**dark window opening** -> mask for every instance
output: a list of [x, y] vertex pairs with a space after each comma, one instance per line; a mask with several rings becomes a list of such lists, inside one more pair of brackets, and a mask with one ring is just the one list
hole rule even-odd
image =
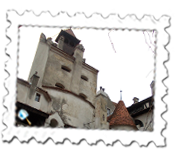
[[88, 81], [88, 78], [86, 76], [82, 75], [81, 78], [82, 79], [86, 81]]
[[74, 43], [72, 42], [70, 42], [70, 46], [74, 47]]
[[86, 100], [87, 98], [87, 96], [82, 93], [80, 93], [79, 96], [84, 99]]
[[64, 128], [76, 128], [70, 125], [66, 124], [65, 123]]
[[105, 117], [103, 113], [103, 121], [105, 121]]
[[55, 86], [59, 88], [64, 89], [65, 87], [60, 83], [56, 83]]
[[111, 109], [107, 108], [107, 115], [110, 115], [110, 110]]
[[143, 127], [144, 126], [142, 122], [143, 121], [141, 121], [137, 119], [136, 118], [135, 123], [136, 127], [137, 125], [141, 127]]
[[67, 38], [65, 38], [64, 43], [68, 44], [68, 42], [69, 42]]
[[40, 100], [40, 94], [36, 93], [35, 100], [35, 101], [39, 102]]
[[58, 124], [57, 120], [56, 119], [52, 119], [50, 122], [50, 126], [52, 127], [56, 127]]
[[64, 71], [70, 72], [71, 70], [71, 69], [65, 66], [62, 66], [61, 69], [66, 70]]

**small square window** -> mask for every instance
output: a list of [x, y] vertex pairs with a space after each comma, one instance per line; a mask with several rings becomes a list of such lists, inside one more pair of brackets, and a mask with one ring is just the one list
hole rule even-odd
[[36, 93], [35, 100], [35, 101], [39, 102], [40, 100], [40, 94]]

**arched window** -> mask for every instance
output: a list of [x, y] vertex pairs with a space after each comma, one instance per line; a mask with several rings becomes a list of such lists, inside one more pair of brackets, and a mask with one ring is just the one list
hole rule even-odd
[[61, 69], [63, 69], [65, 71], [70, 72], [72, 70], [66, 66], [62, 65]]
[[88, 81], [88, 78], [86, 76], [82, 75], [81, 74], [81, 79], [86, 80], [84, 81]]
[[87, 98], [87, 96], [85, 94], [81, 93], [78, 95], [82, 98], [86, 100]]
[[137, 119], [136, 118], [135, 123], [136, 127], [138, 124], [139, 127], [143, 127], [144, 126], [142, 121], [141, 121]]
[[64, 89], [65, 88], [64, 85], [63, 85], [60, 83], [56, 83], [55, 86], [59, 88]]
[[52, 119], [50, 122], [50, 126], [53, 127], [59, 126], [58, 125], [58, 123], [56, 119]]

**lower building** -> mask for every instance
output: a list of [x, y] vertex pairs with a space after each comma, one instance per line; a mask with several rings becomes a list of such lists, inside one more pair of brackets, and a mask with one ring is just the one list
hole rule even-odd
[[[93, 104], [84, 98], [73, 93], [67, 90], [55, 87], [47, 87], [39, 88], [36, 81], [39, 78], [35, 73], [31, 79], [30, 83], [18, 78], [17, 83], [18, 92], [16, 106], [16, 126], [27, 126], [48, 127], [71, 128], [96, 129], [130, 130], [153, 131], [153, 114], [154, 104], [153, 96], [139, 102], [135, 102], [130, 106], [126, 108], [126, 107], [123, 101], [120, 101], [117, 103], [112, 102], [109, 97], [104, 91], [102, 87], [97, 93], [94, 100]], [[28, 124], [27, 120], [20, 120], [18, 116], [19, 109], [25, 109], [29, 113], [28, 120], [30, 120], [31, 124]]]

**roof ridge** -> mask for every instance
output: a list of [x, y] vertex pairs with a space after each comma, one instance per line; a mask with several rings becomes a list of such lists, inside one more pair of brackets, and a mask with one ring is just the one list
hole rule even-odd
[[75, 34], [74, 33], [71, 28], [68, 29], [64, 31], [76, 38]]

